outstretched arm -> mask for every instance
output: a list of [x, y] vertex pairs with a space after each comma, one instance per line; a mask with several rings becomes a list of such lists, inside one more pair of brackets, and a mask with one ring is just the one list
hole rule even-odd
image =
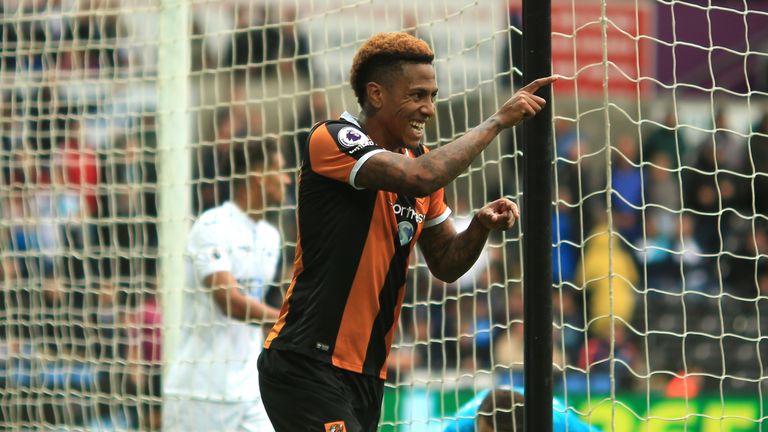
[[502, 130], [513, 126], [541, 111], [546, 104], [544, 99], [534, 94], [538, 89], [555, 81], [557, 76], [537, 79], [516, 92], [497, 112], [482, 123], [451, 143], [436, 149], [421, 157], [414, 159], [392, 152], [380, 152], [371, 157], [361, 168], [355, 179], [357, 185], [364, 188], [385, 190], [412, 196], [426, 196], [450, 183], [469, 166], [476, 156], [482, 152]]
[[204, 280], [205, 285], [213, 290], [212, 293], [214, 301], [221, 311], [227, 316], [238, 320], [259, 323], [272, 323], [276, 321], [279, 314], [278, 310], [263, 303], [242, 293], [239, 288], [236, 280], [230, 272], [216, 272], [206, 277]]
[[457, 233], [453, 224], [450, 219], [438, 225], [428, 228], [423, 231], [419, 240], [419, 245], [430, 270], [435, 277], [447, 282], [453, 282], [465, 273], [475, 262], [481, 253], [491, 230], [505, 230], [511, 228], [519, 217], [519, 211], [516, 204], [506, 198], [502, 198], [488, 204], [475, 214], [468, 228], [461, 233]]

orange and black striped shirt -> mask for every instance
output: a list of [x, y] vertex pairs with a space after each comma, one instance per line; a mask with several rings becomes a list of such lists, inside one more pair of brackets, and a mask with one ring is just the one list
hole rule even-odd
[[[304, 151], [299, 183], [298, 212], [298, 240], [293, 278], [281, 309], [279, 318], [265, 341], [265, 348], [292, 350], [332, 364], [346, 370], [385, 378], [387, 358], [402, 305], [409, 257], [423, 229], [444, 222], [451, 213], [445, 202], [443, 188], [424, 198], [414, 198], [387, 191], [362, 189], [356, 186], [355, 179], [358, 171], [370, 156], [385, 150], [375, 144], [362, 130], [354, 117], [345, 112], [340, 120], [323, 122], [313, 127]], [[417, 151], [403, 150], [408, 157], [417, 157], [429, 150], [423, 146]]]

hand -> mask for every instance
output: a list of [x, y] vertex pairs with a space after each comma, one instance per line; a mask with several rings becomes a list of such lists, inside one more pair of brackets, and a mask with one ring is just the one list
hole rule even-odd
[[475, 216], [480, 223], [488, 230], [506, 230], [512, 227], [517, 219], [520, 217], [519, 210], [516, 204], [510, 200], [505, 198], [501, 198], [486, 205], [477, 212]]
[[517, 91], [505, 104], [501, 106], [494, 116], [502, 127], [506, 128], [514, 126], [523, 120], [531, 117], [542, 110], [546, 103], [544, 99], [534, 94], [539, 89], [557, 80], [559, 76], [550, 76], [535, 80]]

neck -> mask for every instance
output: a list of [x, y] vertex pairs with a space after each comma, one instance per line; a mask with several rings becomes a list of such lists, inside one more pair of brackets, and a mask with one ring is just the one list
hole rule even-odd
[[261, 204], [261, 199], [254, 199], [257, 197], [250, 197], [246, 191], [236, 191], [233, 198], [233, 202], [254, 221], [258, 221], [263, 219], [263, 208]]
[[390, 142], [387, 138], [387, 134], [385, 132], [386, 128], [377, 121], [375, 117], [375, 110], [368, 108], [362, 111], [358, 119], [359, 122], [363, 130], [373, 141], [377, 145], [390, 151], [397, 152], [402, 147], [401, 143]]

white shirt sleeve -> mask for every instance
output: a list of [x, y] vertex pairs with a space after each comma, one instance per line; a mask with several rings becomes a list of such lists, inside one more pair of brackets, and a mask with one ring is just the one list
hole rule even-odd
[[429, 228], [440, 224], [449, 218], [452, 212], [450, 208], [446, 207], [442, 214], [432, 219], [427, 220], [424, 224], [424, 228]]
[[190, 235], [187, 251], [191, 259], [195, 275], [200, 280], [216, 272], [232, 272], [232, 263], [230, 255], [230, 248], [225, 243], [226, 236], [222, 233], [217, 224], [213, 223], [196, 225]]

